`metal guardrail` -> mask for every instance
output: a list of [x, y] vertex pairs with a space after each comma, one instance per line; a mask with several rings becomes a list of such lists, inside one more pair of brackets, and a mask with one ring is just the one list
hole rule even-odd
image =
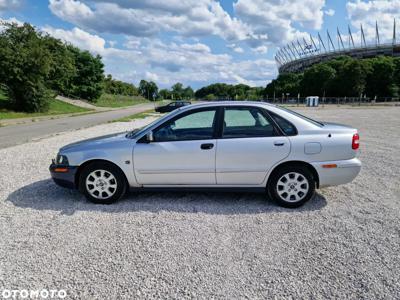
[[[328, 105], [376, 105], [391, 104], [400, 106], [400, 98], [396, 97], [380, 97], [375, 99], [355, 97], [324, 97], [326, 98], [321, 97], [319, 100], [319, 106]], [[272, 99], [273, 98], [266, 99], [261, 100], [267, 102], [274, 104], [293, 105], [306, 105], [306, 100], [305, 96], [300, 98], [291, 98], [287, 99], [278, 98]]]

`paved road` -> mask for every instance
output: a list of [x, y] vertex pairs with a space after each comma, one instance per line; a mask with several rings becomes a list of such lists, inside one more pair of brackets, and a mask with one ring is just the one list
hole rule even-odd
[[44, 120], [42, 121], [23, 124], [6, 126], [0, 128], [0, 149], [27, 142], [33, 140], [38, 139], [61, 132], [93, 126], [123, 117], [142, 112], [153, 108], [153, 104], [141, 104], [133, 107], [117, 110], [78, 116], [55, 119]]

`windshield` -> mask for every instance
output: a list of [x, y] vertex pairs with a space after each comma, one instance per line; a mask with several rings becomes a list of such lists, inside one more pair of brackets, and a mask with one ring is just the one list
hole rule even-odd
[[149, 124], [143, 127], [136, 129], [133, 130], [127, 133], [126, 136], [128, 138], [133, 139], [140, 135], [149, 128], [153, 126], [155, 124], [162, 121], [168, 117], [173, 113], [175, 113], [179, 110], [176, 110], [172, 112], [165, 115], [160, 118], [155, 120]]
[[318, 126], [324, 126], [324, 124], [320, 122], [305, 116], [301, 114], [286, 108], [281, 106], [277, 106], [278, 109], [284, 110], [284, 111], [301, 118]]

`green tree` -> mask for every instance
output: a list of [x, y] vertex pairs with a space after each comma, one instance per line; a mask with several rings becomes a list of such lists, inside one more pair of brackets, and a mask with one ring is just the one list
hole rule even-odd
[[182, 94], [184, 99], [188, 99], [188, 100], [193, 98], [194, 97], [194, 93], [193, 89], [189, 86], [188, 86], [183, 90], [183, 94]]
[[301, 83], [303, 78], [303, 74], [289, 73], [280, 74], [277, 79], [271, 81], [266, 87], [264, 91], [264, 98], [268, 98], [270, 99], [274, 97], [279, 98], [283, 94], [297, 95], [301, 90]]
[[0, 32], [0, 83], [4, 84], [15, 109], [30, 112], [46, 111], [48, 108], [48, 101], [50, 97], [50, 93], [45, 84], [48, 77], [51, 72], [51, 67], [53, 63], [53, 58], [40, 34], [30, 25], [26, 23], [22, 26], [15, 24], [4, 24], [5, 29]]
[[71, 88], [69, 89], [72, 95], [73, 96], [85, 99], [91, 101], [96, 101], [101, 95], [103, 91], [104, 67], [100, 55], [93, 56], [87, 51], [83, 51], [77, 48], [72, 46], [68, 46], [69, 50], [73, 53], [76, 67], [77, 71], [75, 76], [73, 77], [72, 82]]
[[52, 37], [48, 35], [42, 37], [46, 47], [51, 54], [52, 58], [52, 62], [50, 67], [50, 71], [46, 80], [47, 86], [51, 89], [61, 94], [67, 95], [71, 87], [73, 78], [77, 75], [77, 70], [75, 64], [75, 58], [73, 54], [66, 46], [61, 40]]
[[393, 84], [395, 67], [394, 60], [388, 57], [379, 57], [368, 60], [370, 67], [370, 71], [367, 77], [366, 94], [372, 97], [379, 96], [392, 96], [392, 88]]
[[400, 87], [400, 58], [398, 57], [393, 59], [394, 68], [393, 79], [393, 84], [399, 85]]
[[237, 84], [230, 89], [230, 99], [235, 100], [246, 100], [248, 93], [248, 92], [251, 88], [251, 87], [245, 84]]
[[260, 87], [251, 87], [247, 85], [243, 84], [231, 85], [223, 83], [216, 83], [201, 88], [197, 90], [194, 94], [196, 98], [200, 99], [213, 100], [260, 100], [264, 97], [264, 88]]
[[268, 83], [264, 91], [264, 97], [272, 98], [275, 92], [276, 98], [280, 98], [283, 93], [288, 93], [295, 95], [299, 92], [304, 95], [323, 95], [325, 90], [327, 96], [331, 96], [344, 97], [344, 96], [357, 97], [365, 93], [372, 98], [375, 96], [395, 96], [399, 94], [400, 84], [400, 58], [380, 57], [369, 59], [355, 59], [347, 56], [343, 56], [323, 63], [314, 65], [307, 69], [302, 73], [295, 73], [281, 74], [275, 79]]
[[346, 61], [340, 69], [337, 76], [337, 80], [339, 84], [338, 88], [339, 96], [348, 96], [357, 97], [365, 92], [367, 75], [369, 71], [368, 64], [362, 61], [354, 59], [350, 59]]
[[207, 94], [205, 98], [205, 100], [212, 101], [217, 99], [214, 94]]
[[104, 92], [107, 93], [115, 95], [136, 96], [139, 94], [138, 89], [132, 84], [125, 82], [113, 79], [112, 75], [108, 74], [104, 79], [103, 84], [104, 88]]
[[336, 77], [336, 71], [331, 66], [322, 63], [322, 64], [315, 65], [305, 71], [303, 78], [301, 82], [301, 88], [302, 92], [306, 95], [310, 95], [323, 96], [325, 92], [329, 92], [328, 89], [332, 84], [332, 80]]
[[393, 59], [394, 69], [393, 75], [392, 92], [394, 97], [399, 97], [400, 95], [400, 57], [399, 59], [398, 57]]
[[173, 99], [178, 100], [182, 100], [184, 91], [182, 83], [179, 83], [179, 82], [175, 84], [171, 87], [171, 92], [173, 96]]
[[153, 101], [157, 98], [158, 94], [158, 89], [157, 84], [151, 81], [149, 82], [145, 80], [141, 80], [139, 84], [139, 93], [144, 97], [149, 100]]
[[171, 92], [167, 89], [161, 89], [159, 92], [159, 96], [163, 99], [171, 99]]

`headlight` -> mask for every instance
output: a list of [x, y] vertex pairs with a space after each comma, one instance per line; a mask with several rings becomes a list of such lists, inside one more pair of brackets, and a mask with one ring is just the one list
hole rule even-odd
[[67, 165], [69, 164], [68, 159], [65, 155], [62, 155], [58, 154], [56, 158], [56, 164], [59, 165]]

